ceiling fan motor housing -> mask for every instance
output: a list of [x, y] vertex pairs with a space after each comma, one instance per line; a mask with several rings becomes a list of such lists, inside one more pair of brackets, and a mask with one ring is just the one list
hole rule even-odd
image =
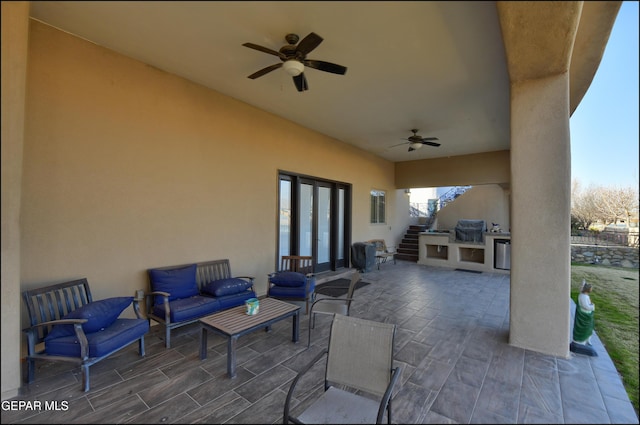
[[[279, 50], [279, 52], [286, 56], [286, 60], [292, 59], [297, 59], [299, 60], [296, 47], [293, 45], [284, 45], [286, 46], [282, 46]], [[280, 58], [284, 61], [285, 61], [285, 59]]]
[[285, 36], [285, 40], [291, 45], [295, 45], [299, 40], [299, 36], [296, 34], [290, 33]]

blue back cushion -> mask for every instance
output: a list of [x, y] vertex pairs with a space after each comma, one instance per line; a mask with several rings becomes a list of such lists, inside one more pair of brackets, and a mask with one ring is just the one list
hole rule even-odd
[[[167, 270], [151, 269], [149, 271], [152, 291], [160, 291], [170, 293], [169, 300], [171, 301], [179, 299], [191, 297], [195, 295], [199, 295], [199, 291], [196, 279], [196, 263], [185, 267]], [[157, 296], [155, 300], [156, 305], [162, 303], [162, 297]]]
[[306, 276], [302, 273], [298, 272], [286, 271], [277, 272], [277, 273], [269, 279], [270, 282], [278, 286], [291, 287], [299, 287], [305, 285], [306, 281]]
[[[124, 309], [128, 307], [133, 301], [133, 297], [115, 297], [89, 303], [65, 315], [62, 319], [89, 319], [86, 323], [82, 324], [82, 328], [86, 334], [92, 333], [108, 327], [117, 319]], [[45, 341], [65, 336], [75, 335], [74, 326], [66, 323], [65, 325], [55, 325], [45, 339]]]
[[203, 286], [202, 292], [214, 296], [219, 297], [227, 295], [232, 295], [245, 291], [253, 285], [249, 282], [240, 278], [227, 278], [210, 282]]

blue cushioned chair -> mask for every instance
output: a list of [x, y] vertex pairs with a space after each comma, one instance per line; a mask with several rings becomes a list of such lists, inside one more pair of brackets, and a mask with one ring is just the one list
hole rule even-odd
[[[33, 382], [36, 360], [60, 361], [78, 364], [82, 370], [82, 383], [84, 391], [90, 390], [89, 367], [116, 352], [137, 341], [139, 342], [139, 355], [145, 357], [144, 337], [149, 329], [149, 322], [141, 316], [138, 303], [133, 297], [115, 297], [94, 301], [86, 278], [25, 291], [22, 294], [29, 314], [30, 326], [24, 330], [27, 336], [27, 383]], [[136, 319], [119, 318], [120, 314], [132, 304]]]
[[313, 258], [310, 256], [283, 256], [281, 261], [280, 270], [269, 274], [268, 277], [269, 281], [268, 296], [283, 300], [304, 301], [306, 304], [306, 312], [308, 315], [310, 302], [313, 302], [315, 298], [315, 284], [316, 278], [313, 272]]

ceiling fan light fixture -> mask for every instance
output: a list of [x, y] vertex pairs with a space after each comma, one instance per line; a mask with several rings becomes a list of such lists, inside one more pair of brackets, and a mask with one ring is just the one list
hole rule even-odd
[[292, 59], [288, 60], [283, 63], [282, 67], [287, 73], [288, 74], [293, 77], [300, 75], [304, 70], [304, 65], [300, 62], [296, 60]]
[[410, 146], [412, 148], [415, 150], [420, 149], [423, 145], [423, 144], [419, 142], [414, 142], [416, 143], [411, 143]]

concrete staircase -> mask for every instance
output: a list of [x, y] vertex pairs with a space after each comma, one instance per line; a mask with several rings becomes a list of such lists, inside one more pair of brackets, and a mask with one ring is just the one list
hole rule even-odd
[[425, 231], [425, 225], [410, 225], [397, 249], [396, 259], [417, 262], [419, 258], [419, 233]]
[[448, 204], [452, 202], [467, 191], [473, 186], [457, 186], [452, 188], [438, 199], [439, 209], [430, 211], [425, 224], [421, 225], [410, 225], [397, 249], [396, 259], [417, 262], [419, 258], [419, 233], [429, 230], [432, 226], [437, 216], [438, 210], [443, 208]]

